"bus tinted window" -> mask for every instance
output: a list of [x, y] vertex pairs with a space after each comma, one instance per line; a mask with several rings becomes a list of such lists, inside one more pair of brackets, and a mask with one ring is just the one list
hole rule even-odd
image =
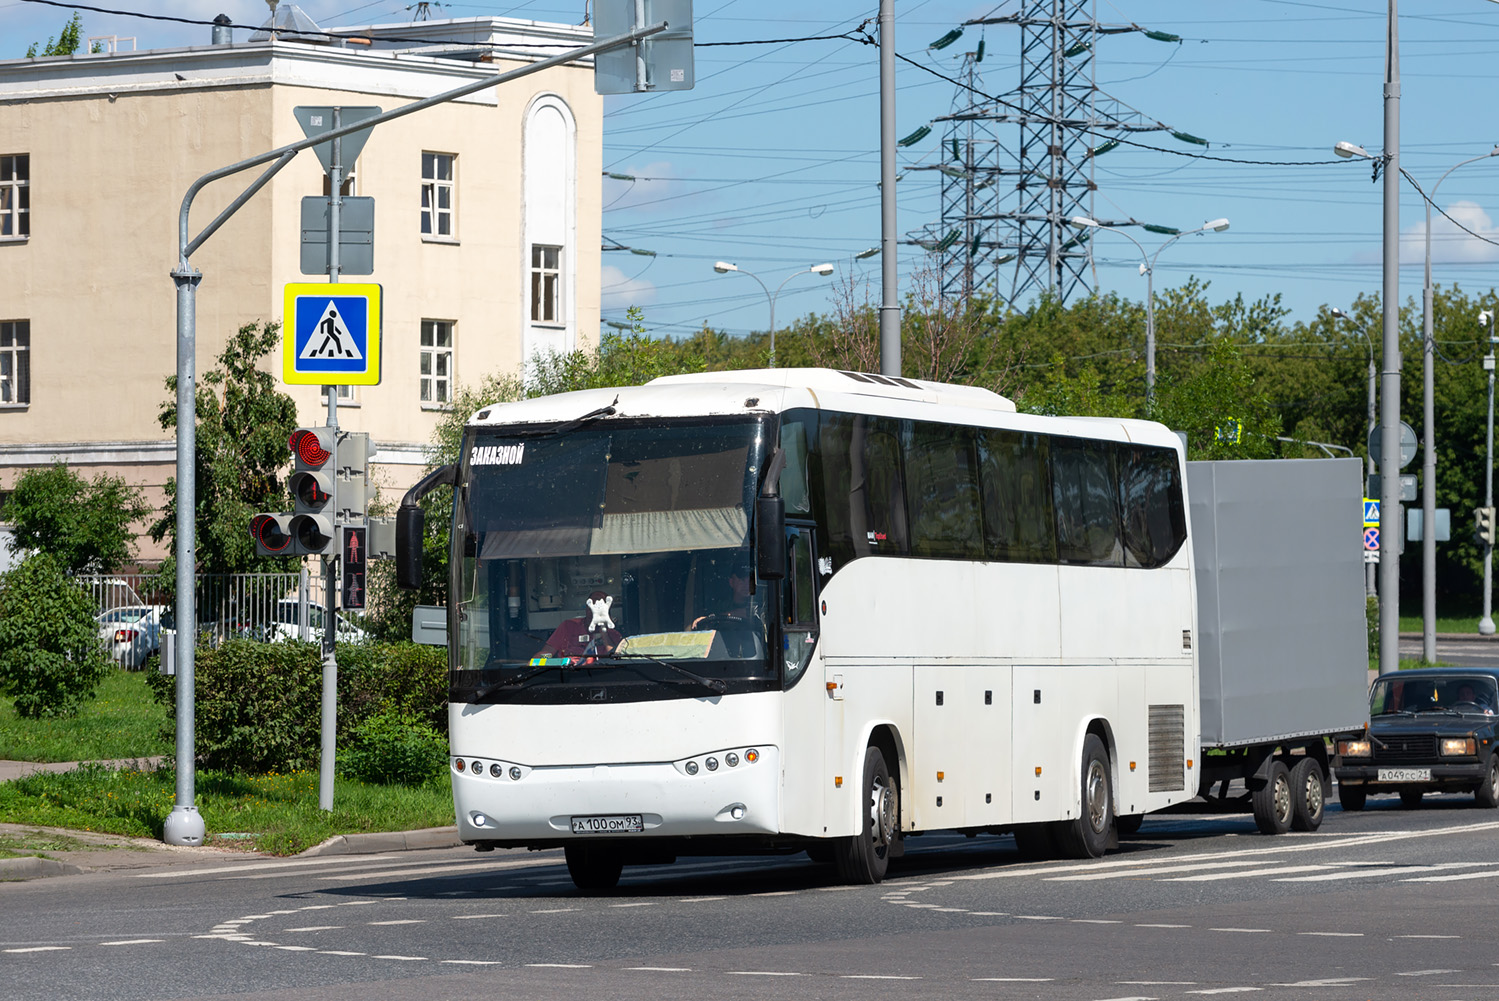
[[983, 559], [984, 549], [981, 534], [980, 495], [972, 434], [966, 428], [917, 421], [909, 422], [905, 443], [907, 490], [911, 536], [911, 555], [935, 558]]
[[1105, 566], [1123, 566], [1123, 553], [1116, 486], [1112, 466], [1113, 448], [1107, 443], [1065, 438], [1052, 438], [1050, 448], [1059, 558], [1061, 562]]
[[1185, 541], [1186, 535], [1183, 497], [1180, 486], [1177, 454], [1171, 449], [1120, 445], [1118, 458], [1120, 503], [1123, 514], [1126, 566], [1158, 567], [1169, 561]]
[[1057, 557], [1054, 517], [1047, 459], [1047, 439], [1040, 435], [993, 429], [980, 429], [975, 433], [982, 481], [985, 542], [988, 558], [998, 561], [1019, 562], [1055, 562]]
[[821, 420], [818, 448], [829, 550], [837, 566], [857, 557], [873, 555], [904, 555], [908, 552], [904, 493], [898, 420], [871, 416], [828, 413]]

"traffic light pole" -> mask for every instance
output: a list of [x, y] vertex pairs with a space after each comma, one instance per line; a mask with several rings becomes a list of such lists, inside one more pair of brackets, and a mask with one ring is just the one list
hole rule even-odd
[[[336, 604], [338, 587], [337, 556], [324, 555], [322, 559], [325, 585], [322, 691], [320, 733], [319, 806], [322, 811], [331, 811], [333, 807], [335, 776], [337, 703]], [[338, 283], [341, 269], [339, 242], [342, 172], [342, 138], [332, 139], [329, 167], [330, 191], [328, 249], [329, 283]], [[338, 512], [337, 444], [338, 440], [338, 404], [337, 385], [324, 386], [327, 396], [327, 425], [332, 434], [334, 444], [333, 511]], [[341, 126], [341, 107], [332, 108], [333, 130], [336, 136]]]
[[[1494, 507], [1493, 486], [1495, 345], [1497, 331], [1491, 326], [1488, 331], [1489, 339], [1489, 351], [1482, 361], [1487, 373], [1487, 410], [1485, 476], [1485, 514], [1488, 519], [1488, 530], [1483, 540], [1483, 576], [1482, 617], [1478, 625], [1478, 632], [1482, 635], [1494, 635], [1495, 625], [1492, 616], [1492, 570], [1494, 525], [1492, 520]], [[1494, 313], [1489, 313], [1489, 322], [1493, 323]]]

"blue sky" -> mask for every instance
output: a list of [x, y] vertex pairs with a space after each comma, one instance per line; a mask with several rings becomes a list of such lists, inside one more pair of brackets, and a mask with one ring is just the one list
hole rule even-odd
[[[1211, 283], [1210, 300], [1279, 294], [1296, 321], [1380, 289], [1381, 185], [1372, 184], [1370, 164], [1333, 158], [1332, 144], [1345, 139], [1377, 153], [1382, 147], [1385, 0], [1314, 3], [1289, 0], [1098, 0], [1096, 18], [1180, 35], [1181, 44], [1162, 43], [1131, 33], [1101, 37], [1093, 63], [1099, 88], [1144, 116], [1211, 142], [1206, 150], [1154, 132], [1133, 137], [1151, 149], [1122, 147], [1097, 160], [1095, 215], [1191, 229], [1219, 216], [1231, 219], [1229, 231], [1181, 238], [1161, 254], [1153, 276], [1158, 294], [1195, 276]], [[842, 40], [698, 48], [694, 91], [606, 99], [605, 167], [634, 181], [604, 180], [604, 232], [611, 241], [657, 254], [605, 253], [605, 318], [621, 320], [629, 303], [641, 306], [654, 333], [687, 334], [706, 324], [735, 333], [766, 329], [767, 296], [749, 276], [713, 273], [714, 260], [732, 261], [775, 287], [798, 270], [829, 261], [879, 298], [879, 259], [851, 260], [879, 241], [877, 49]], [[1401, 15], [1401, 165], [1429, 190], [1448, 168], [1499, 143], [1499, 3], [1480, 0], [1405, 0]], [[897, 51], [940, 74], [952, 75], [983, 37], [982, 89], [1002, 96], [1018, 84], [1019, 33], [1011, 26], [969, 27], [959, 41], [939, 51], [927, 46], [966, 19], [1018, 11], [1020, 3], [895, 0]], [[737, 42], [847, 33], [875, 14], [875, 5], [780, 0], [696, 0], [697, 42]], [[1462, 167], [1441, 184], [1436, 202], [1456, 220], [1487, 239], [1499, 240], [1498, 156]], [[1477, 291], [1494, 287], [1499, 247], [1467, 235], [1434, 212], [1434, 281]], [[898, 65], [898, 133], [901, 137], [950, 110], [955, 86], [912, 65]], [[0, 0], [0, 58], [16, 58], [63, 26], [67, 9]], [[205, 43], [209, 29], [84, 11], [85, 35], [134, 35], [140, 48]], [[1100, 234], [1094, 242], [1098, 287], [1141, 302], [1140, 250], [1120, 235]], [[267, 16], [263, 0], [122, 0], [105, 6], [204, 19], [222, 11], [239, 23], [260, 23]], [[410, 21], [413, 3], [307, 0], [302, 8], [326, 27]], [[899, 184], [899, 230], [904, 238], [940, 218], [939, 174], [910, 170]], [[434, 5], [433, 17], [501, 15], [577, 23], [584, 0]], [[1408, 183], [1402, 185], [1402, 298], [1420, 297], [1424, 203]], [[832, 307], [835, 278], [792, 276], [777, 301], [777, 324]], [[927, 139], [899, 152], [902, 169], [940, 162], [940, 126]], [[901, 247], [902, 288], [927, 255], [918, 246]], [[1131, 229], [1150, 253], [1166, 238]]]

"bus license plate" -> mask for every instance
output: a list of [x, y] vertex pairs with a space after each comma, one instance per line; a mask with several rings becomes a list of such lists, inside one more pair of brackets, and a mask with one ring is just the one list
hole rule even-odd
[[1430, 768], [1378, 768], [1378, 782], [1427, 781], [1432, 781], [1432, 773]]
[[643, 832], [644, 828], [642, 814], [625, 815], [571, 817], [571, 829], [574, 834], [603, 834]]

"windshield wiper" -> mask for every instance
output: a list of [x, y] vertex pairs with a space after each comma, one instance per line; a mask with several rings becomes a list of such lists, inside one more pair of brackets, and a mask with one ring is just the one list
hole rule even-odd
[[561, 435], [570, 433], [589, 422], [605, 416], [611, 416], [617, 413], [615, 406], [618, 402], [619, 396], [617, 395], [611, 404], [598, 408], [579, 417], [559, 425], [551, 430], [547, 435]]
[[719, 694], [726, 693], [727, 685], [723, 680], [706, 678], [678, 665], [647, 654], [625, 653], [616, 654], [611, 660], [627, 660], [634, 659], [643, 660], [669, 669]]
[[537, 667], [521, 675], [488, 685], [477, 690], [473, 696], [473, 701], [478, 701], [500, 689], [518, 686], [535, 677], [552, 670], [563, 671], [574, 665], [564, 663], [554, 663]]

